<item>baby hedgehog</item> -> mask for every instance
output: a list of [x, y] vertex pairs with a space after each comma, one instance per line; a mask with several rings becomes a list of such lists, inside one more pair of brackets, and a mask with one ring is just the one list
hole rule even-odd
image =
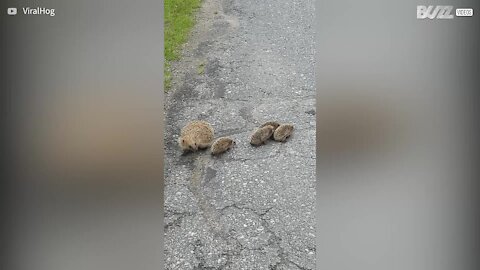
[[256, 146], [266, 143], [264, 142], [269, 139], [273, 133], [274, 127], [270, 125], [268, 125], [257, 129], [251, 136], [250, 144]]
[[[280, 127], [280, 123], [279, 123], [275, 121], [270, 121], [266, 122], [259, 127], [264, 127], [268, 125], [272, 126], [273, 127], [273, 131], [275, 131], [278, 127], [279, 125]], [[270, 138], [273, 139], [273, 132]]]
[[184, 127], [182, 128], [180, 136], [178, 140], [180, 147], [185, 151], [196, 151], [199, 149], [203, 149], [208, 148], [211, 144], [214, 138], [214, 130], [208, 122], [199, 120], [195, 120], [190, 122]]
[[213, 155], [217, 155], [225, 152], [232, 148], [236, 143], [235, 142], [233, 139], [226, 137], [221, 137], [217, 139], [216, 139], [212, 145], [211, 148], [211, 154]]
[[273, 136], [274, 136], [274, 140], [277, 141], [283, 142], [290, 137], [293, 132], [294, 128], [293, 125], [289, 124], [282, 124], [276, 129]]

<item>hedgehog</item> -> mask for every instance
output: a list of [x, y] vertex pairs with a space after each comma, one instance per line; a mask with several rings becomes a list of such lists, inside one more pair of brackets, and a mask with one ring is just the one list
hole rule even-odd
[[[280, 127], [280, 123], [279, 123], [275, 121], [268, 121], [266, 122], [260, 126], [260, 128], [264, 127], [268, 125], [272, 126], [273, 127], [273, 131], [275, 131], [278, 127], [279, 125]], [[270, 138], [271, 139], [273, 139], [273, 132]]]
[[274, 140], [277, 141], [283, 142], [285, 141], [292, 135], [294, 128], [292, 124], [282, 124], [276, 129], [273, 135], [274, 136]]
[[274, 127], [270, 125], [269, 125], [256, 129], [254, 132], [251, 136], [250, 144], [256, 146], [258, 146], [265, 143], [271, 136], [273, 133]]
[[179, 145], [184, 152], [189, 151], [195, 152], [200, 149], [205, 149], [209, 147], [212, 143], [214, 139], [214, 130], [208, 122], [199, 120], [190, 121], [186, 126], [181, 129], [181, 133], [178, 141]]
[[217, 139], [216, 139], [211, 146], [211, 154], [213, 155], [217, 155], [225, 152], [232, 148], [235, 144], [236, 144], [234, 140], [228, 137], [221, 137]]

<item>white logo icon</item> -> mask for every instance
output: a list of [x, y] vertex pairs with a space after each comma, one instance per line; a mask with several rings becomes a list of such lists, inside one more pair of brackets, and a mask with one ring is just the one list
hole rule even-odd
[[471, 8], [457, 8], [456, 11], [456, 16], [459, 17], [469, 17], [473, 16], [473, 9]]
[[420, 19], [453, 19], [454, 16], [451, 13], [453, 9], [453, 6], [433, 6], [429, 5], [431, 6], [417, 6], [417, 18]]
[[7, 14], [12, 16], [17, 14], [17, 8], [8, 8], [7, 10]]

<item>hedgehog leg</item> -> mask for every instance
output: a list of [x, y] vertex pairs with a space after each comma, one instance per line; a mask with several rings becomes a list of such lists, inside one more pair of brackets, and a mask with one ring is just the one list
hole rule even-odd
[[212, 145], [208, 143], [200, 143], [199, 145], [198, 143], [198, 148], [201, 149], [206, 149], [210, 147]]

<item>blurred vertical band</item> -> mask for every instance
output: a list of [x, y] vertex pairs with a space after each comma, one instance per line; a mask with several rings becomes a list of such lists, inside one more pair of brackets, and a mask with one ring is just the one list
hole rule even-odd
[[[1, 82], [2, 158], [8, 166], [7, 190], [8, 210], [10, 262], [8, 269], [65, 270], [90, 269], [162, 269], [163, 265], [163, 40], [163, 1], [88, 0], [72, 2], [53, 0], [21, 1], [3, 1], [0, 5], [2, 78]], [[38, 7], [55, 8], [55, 16], [23, 15], [22, 7]], [[6, 16], [7, 7], [17, 7], [19, 12], [16, 16]]]
[[445, 19], [417, 19], [417, 5], [453, 6], [453, 15], [456, 8], [473, 8], [475, 13], [479, 8], [478, 1], [417, 1], [388, 1], [318, 0], [316, 8], [317, 159], [317, 269], [410, 269], [435, 270], [462, 269], [476, 269], [470, 241], [476, 238], [473, 201], [479, 195], [471, 192], [477, 188], [474, 147], [478, 145], [478, 117], [473, 113], [478, 112], [479, 66], [479, 16]]

